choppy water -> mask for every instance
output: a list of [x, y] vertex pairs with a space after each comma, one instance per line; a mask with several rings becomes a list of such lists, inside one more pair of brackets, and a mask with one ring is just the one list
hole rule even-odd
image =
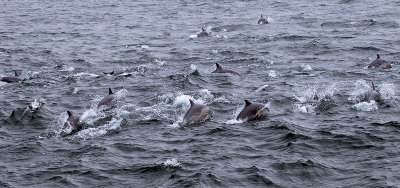
[[[71, 1], [9, 1], [0, 1], [0, 76], [11, 76], [16, 69], [27, 81], [23, 83], [0, 83], [0, 175], [0, 187], [52, 187], [56, 186], [103, 187], [265, 187], [398, 187], [400, 183], [400, 120], [399, 116], [400, 52], [400, 2], [392, 0], [383, 2], [350, 0], [346, 1], [210, 1]], [[189, 104], [188, 98], [208, 105], [213, 112], [212, 118], [199, 126], [178, 127]], [[267, 104], [270, 110], [269, 116], [251, 122], [239, 122], [234, 119], [244, 106], [244, 99]], [[66, 109], [82, 116], [86, 129], [68, 137], [60, 137], [59, 133], [67, 117]], [[115, 108], [97, 112], [96, 105], [108, 92], [108, 86], [118, 93], [119, 99]], [[47, 102], [45, 107], [33, 120], [22, 115], [27, 104], [36, 100]], [[383, 96], [383, 103], [367, 103], [361, 99], [371, 88], [372, 81]], [[377, 52], [394, 67], [389, 70], [367, 69], [367, 65], [375, 59]], [[241, 76], [210, 74], [215, 68], [215, 63], [239, 72]], [[328, 97], [329, 102], [318, 108], [304, 102], [315, 97]], [[193, 38], [203, 27], [212, 32], [210, 37]], [[260, 14], [269, 19], [270, 25], [256, 25]], [[112, 76], [102, 74], [110, 71], [116, 71]]]

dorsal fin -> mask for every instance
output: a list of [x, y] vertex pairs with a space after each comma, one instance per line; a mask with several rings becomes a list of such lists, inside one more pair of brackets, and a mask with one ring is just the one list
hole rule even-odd
[[371, 82], [372, 86], [372, 89], [375, 90], [375, 86], [374, 86], [373, 82]]
[[205, 31], [204, 27], [203, 29], [202, 27], [202, 31]]
[[261, 13], [261, 19], [263, 17]]
[[191, 105], [192, 107], [195, 103], [194, 104], [193, 100], [189, 99]]
[[216, 65], [217, 69], [218, 69], [222, 68], [217, 62]]
[[252, 103], [250, 102], [246, 99], [245, 101], [245, 105], [246, 107]]
[[114, 74], [114, 71], [113, 70], [112, 72], [108, 74], [112, 75]]
[[68, 117], [72, 117], [73, 116], [72, 112], [68, 111], [67, 110]]
[[19, 73], [18, 75], [17, 71], [14, 71], [15, 75], [15, 77], [19, 77]]
[[109, 89], [109, 94], [113, 94], [112, 90], [111, 89], [110, 87]]
[[380, 59], [380, 55], [378, 53], [377, 55], [377, 59]]

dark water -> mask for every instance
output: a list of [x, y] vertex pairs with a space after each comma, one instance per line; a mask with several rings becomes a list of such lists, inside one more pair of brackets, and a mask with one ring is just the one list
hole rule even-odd
[[[0, 187], [94, 187], [369, 187], [398, 187], [400, 183], [400, 120], [399, 116], [400, 52], [400, 2], [392, 0], [382, 2], [350, 0], [346, 1], [234, 1], [95, 1], [5, 0], [0, 2], [0, 76], [11, 76], [16, 69], [27, 82], [14, 84], [0, 83]], [[212, 118], [199, 126], [178, 127], [189, 104], [189, 98], [209, 106], [213, 113]], [[244, 106], [244, 99], [267, 104], [270, 110], [269, 116], [250, 122], [239, 122], [234, 119]], [[58, 136], [67, 117], [66, 109], [81, 116], [87, 128], [66, 138]], [[96, 110], [96, 105], [108, 92], [108, 86], [119, 96], [117, 107], [102, 111]], [[26, 105], [35, 101], [46, 101], [46, 107], [33, 120], [23, 115]], [[383, 96], [383, 103], [367, 103], [362, 100], [364, 94], [371, 89], [372, 81]], [[367, 69], [368, 63], [375, 59], [377, 52], [394, 67], [389, 70]], [[211, 74], [216, 63], [239, 72], [241, 76]], [[321, 107], [302, 103], [315, 97], [330, 99]], [[210, 37], [194, 38], [203, 27], [212, 32]], [[267, 25], [256, 25], [261, 13], [271, 22]], [[107, 76], [101, 72], [115, 71], [115, 75]]]

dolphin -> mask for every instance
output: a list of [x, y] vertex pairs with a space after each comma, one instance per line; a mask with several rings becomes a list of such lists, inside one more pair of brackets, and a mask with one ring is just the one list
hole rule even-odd
[[192, 123], [197, 123], [202, 122], [208, 119], [211, 115], [211, 110], [206, 106], [202, 104], [196, 104], [190, 99], [189, 99], [191, 106], [187, 111], [184, 116], [182, 125], [188, 125]]
[[262, 15], [261, 15], [260, 19], [259, 19], [257, 24], [268, 24], [268, 20], [264, 19]]
[[197, 34], [197, 37], [204, 37], [209, 35], [209, 33], [207, 33], [207, 32], [203, 27], [201, 32]]
[[368, 65], [368, 68], [377, 67], [375, 68], [389, 69], [391, 68], [391, 64], [388, 62], [382, 59], [381, 59], [379, 54], [377, 54], [377, 58]]
[[376, 102], [380, 102], [381, 100], [381, 95], [375, 88], [374, 84], [372, 82], [372, 90], [368, 92], [365, 96], [365, 97], [367, 101], [367, 102], [371, 102], [373, 100]]
[[11, 77], [3, 77], [1, 80], [1, 81], [9, 83], [18, 82], [23, 81], [19, 76], [17, 72], [15, 71], [14, 70], [15, 76]]
[[217, 63], [216, 62], [216, 67], [217, 67], [215, 71], [211, 72], [214, 73], [231, 73], [231, 74], [240, 76], [240, 74], [234, 71], [228, 69], [224, 69]]
[[71, 113], [73, 112], [67, 111], [68, 117], [67, 121], [66, 121], [62, 130], [60, 134], [60, 135], [64, 137], [65, 136], [73, 133], [78, 131], [82, 129], [82, 124], [80, 122], [80, 116], [76, 116]]
[[247, 100], [245, 100], [245, 105], [244, 109], [240, 112], [236, 119], [237, 120], [242, 120], [249, 121], [264, 115], [267, 112], [269, 112], [269, 109], [265, 107], [265, 105], [264, 104], [256, 103], [252, 103]]
[[110, 106], [112, 105], [112, 101], [115, 99], [115, 95], [112, 91], [110, 87], [109, 89], [109, 94], [105, 97], [99, 102], [97, 107], [100, 108], [102, 106]]

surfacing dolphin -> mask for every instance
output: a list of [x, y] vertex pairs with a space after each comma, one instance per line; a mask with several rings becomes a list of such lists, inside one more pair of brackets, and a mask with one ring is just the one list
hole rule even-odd
[[114, 99], [115, 99], [115, 95], [112, 91], [110, 87], [109, 90], [109, 94], [105, 97], [99, 102], [97, 107], [100, 108], [102, 106], [111, 106]]
[[193, 123], [199, 123], [204, 121], [210, 118], [211, 114], [211, 110], [206, 106], [202, 104], [196, 104], [190, 99], [189, 99], [191, 106], [187, 111], [184, 116], [182, 125], [185, 126], [185, 125], [189, 125]]
[[17, 72], [15, 71], [14, 70], [15, 76], [5, 77], [2, 78], [1, 81], [9, 83], [11, 83], [23, 81], [19, 76]]
[[266, 114], [269, 110], [264, 104], [256, 103], [252, 103], [247, 100], [245, 100], [245, 106], [244, 108], [239, 114], [236, 118], [236, 120], [240, 120], [249, 121], [262, 116]]
[[66, 121], [62, 130], [60, 134], [60, 135], [64, 137], [64, 136], [69, 135], [73, 133], [81, 130], [82, 128], [82, 124], [80, 122], [80, 116], [76, 116], [71, 113], [73, 112], [67, 111], [68, 117], [67, 121]]
[[204, 37], [209, 35], [209, 33], [207, 33], [207, 32], [203, 27], [201, 32], [197, 34], [197, 37]]
[[377, 58], [368, 65], [368, 68], [372, 68], [372, 67], [385, 69], [389, 69], [391, 68], [391, 64], [388, 62], [382, 59], [381, 59], [379, 54], [377, 54]]
[[367, 102], [371, 102], [373, 100], [376, 102], [380, 102], [381, 100], [381, 95], [375, 88], [374, 84], [372, 82], [372, 90], [368, 92], [365, 96], [365, 97], [367, 101]]
[[268, 24], [268, 20], [264, 19], [262, 15], [261, 16], [259, 20], [258, 20], [257, 24]]
[[217, 63], [216, 62], [216, 67], [217, 67], [215, 71], [211, 72], [214, 73], [229, 73], [231, 74], [240, 76], [240, 74], [234, 71], [228, 69], [224, 69]]

